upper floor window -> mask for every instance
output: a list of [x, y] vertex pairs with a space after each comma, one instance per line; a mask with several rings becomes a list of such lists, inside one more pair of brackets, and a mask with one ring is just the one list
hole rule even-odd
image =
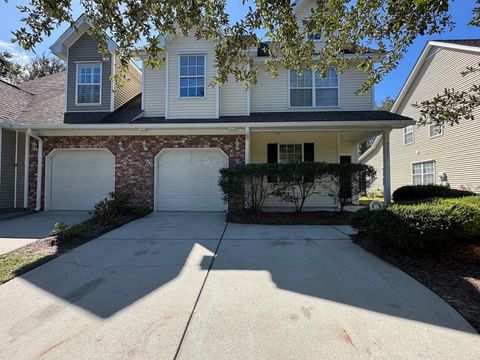
[[432, 124], [430, 125], [429, 126], [429, 137], [431, 138], [442, 135], [443, 133], [443, 127], [441, 126], [439, 126]]
[[77, 73], [76, 96], [76, 104], [89, 105], [99, 105], [101, 102], [101, 77], [102, 63], [86, 63], [84, 64], [77, 64]]
[[412, 164], [412, 185], [427, 185], [435, 183], [435, 161], [428, 161], [426, 162], [416, 163]]
[[406, 145], [414, 143], [414, 125], [409, 125], [411, 126], [408, 126], [403, 129], [404, 140], [404, 144]]
[[338, 75], [334, 68], [329, 68], [326, 77], [322, 78], [317, 72], [314, 77], [312, 70], [304, 70], [301, 74], [295, 71], [290, 71], [290, 107], [297, 107], [301, 106], [306, 107], [330, 107], [339, 105], [339, 82]]
[[179, 80], [180, 82], [180, 97], [184, 98], [191, 97], [205, 97], [205, 55], [182, 55], [179, 60], [180, 64]]

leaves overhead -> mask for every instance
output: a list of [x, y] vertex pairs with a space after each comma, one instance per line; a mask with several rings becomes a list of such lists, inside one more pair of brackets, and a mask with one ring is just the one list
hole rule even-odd
[[[356, 0], [326, 0], [313, 2], [314, 6], [303, 22], [296, 19], [295, 6], [290, 0], [241, 0], [247, 12], [240, 21], [230, 22], [226, 7], [226, 0], [107, 0], [79, 0], [92, 26], [91, 34], [99, 40], [104, 40], [107, 33], [119, 46], [116, 55], [123, 67], [127, 66], [131, 57], [136, 54], [139, 43], [145, 43], [146, 62], [155, 67], [161, 66], [163, 59], [160, 37], [177, 33], [186, 35], [190, 30], [198, 39], [206, 39], [214, 44], [218, 73], [213, 82], [225, 82], [230, 74], [247, 85], [255, 83], [259, 68], [248, 53], [259, 46], [261, 41], [269, 41], [268, 55], [265, 59], [267, 71], [275, 76], [281, 68], [299, 70], [308, 68], [316, 70], [325, 76], [328, 66], [334, 66], [340, 73], [353, 63], [368, 74], [368, 79], [360, 90], [366, 91], [397, 66], [399, 60], [415, 38], [420, 35], [439, 33], [452, 26], [451, 18], [447, 13], [449, 4], [448, 0]], [[74, 24], [71, 0], [31, 0], [28, 5], [19, 6], [25, 26], [13, 32], [15, 41], [27, 50], [31, 50], [62, 23]], [[313, 34], [320, 34], [323, 40], [323, 47], [316, 46]], [[107, 55], [106, 44], [102, 41], [101, 51]], [[256, 35], [265, 30], [265, 36], [260, 40]], [[370, 48], [378, 49], [380, 54], [369, 53]], [[379, 65], [373, 66], [377, 60]]]

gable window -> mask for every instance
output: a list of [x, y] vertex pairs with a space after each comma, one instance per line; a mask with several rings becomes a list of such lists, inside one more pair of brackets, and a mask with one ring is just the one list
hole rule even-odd
[[426, 185], [435, 183], [435, 161], [429, 161], [425, 162], [417, 163], [412, 164], [412, 185]]
[[443, 128], [444, 127], [431, 124], [430, 126], [429, 124], [429, 137], [431, 138], [435, 137], [440, 136], [443, 134]]
[[303, 161], [303, 144], [279, 144], [278, 153], [278, 163], [298, 163]]
[[76, 96], [76, 104], [89, 105], [101, 105], [101, 83], [102, 63], [87, 63], [85, 64], [77, 64], [77, 73]]
[[292, 70], [290, 72], [290, 87], [289, 91], [290, 107], [335, 107], [339, 105], [339, 82], [338, 75], [334, 68], [329, 68], [326, 77], [322, 78], [318, 73], [313, 74], [312, 70], [304, 70], [301, 74]]
[[205, 97], [205, 55], [182, 55], [179, 60], [180, 66], [179, 76], [180, 88], [180, 98], [188, 98]]
[[411, 126], [408, 126], [403, 129], [404, 141], [404, 145], [406, 145], [414, 143], [414, 125], [409, 125]]

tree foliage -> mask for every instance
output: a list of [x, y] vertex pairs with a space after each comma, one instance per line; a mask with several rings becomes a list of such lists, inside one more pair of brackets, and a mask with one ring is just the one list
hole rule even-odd
[[377, 104], [376, 110], [383, 111], [391, 111], [392, 108], [395, 102], [396, 101], [392, 98], [388, 96], [382, 100], [378, 106]]
[[[230, 22], [226, 7], [226, 0], [147, 0], [143, 1], [117, 0], [104, 1], [96, 0], [79, 0], [92, 27], [90, 33], [101, 41], [101, 50], [106, 55], [105, 33], [119, 45], [116, 56], [125, 68], [130, 58], [137, 52], [139, 42], [146, 42], [144, 49], [148, 64], [158, 66], [163, 62], [160, 36], [178, 33], [187, 34], [192, 30], [196, 38], [209, 40], [214, 44], [218, 73], [213, 82], [225, 82], [230, 74], [246, 84], [255, 84], [258, 71], [258, 67], [249, 55], [250, 48], [260, 46], [260, 40], [269, 41], [268, 52], [270, 56], [265, 59], [268, 72], [275, 76], [280, 68], [299, 70], [307, 68], [318, 70], [323, 76], [331, 65], [341, 72], [352, 64], [358, 65], [358, 69], [367, 73], [368, 77], [359, 92], [363, 92], [382, 79], [384, 75], [396, 67], [403, 54], [417, 36], [437, 34], [453, 26], [448, 12], [449, 0], [373, 0], [367, 1], [333, 0], [317, 1], [304, 21], [298, 23], [294, 11], [295, 4], [290, 0], [243, 0], [247, 15], [235, 22]], [[64, 23], [74, 24], [73, 12], [70, 0], [31, 0], [28, 5], [19, 6], [25, 26], [14, 32], [14, 40], [27, 50], [31, 50], [57, 27]], [[325, 39], [323, 48], [315, 47], [312, 34], [319, 34]], [[263, 39], [258, 39], [256, 33], [266, 31]], [[378, 54], [371, 54], [369, 48], [377, 48]]]
[[21, 76], [21, 81], [27, 81], [35, 79], [60, 72], [65, 70], [65, 63], [57, 58], [43, 54], [40, 56], [36, 57], [24, 67]]
[[8, 52], [0, 52], [0, 79], [1, 79], [10, 83], [15, 84], [19, 81], [17, 81], [21, 73], [21, 65], [11, 62], [12, 54]]

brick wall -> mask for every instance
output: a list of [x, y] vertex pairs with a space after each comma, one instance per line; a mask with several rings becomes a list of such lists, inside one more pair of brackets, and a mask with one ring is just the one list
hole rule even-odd
[[[45, 158], [53, 149], [84, 148], [106, 148], [114, 154], [116, 162], [115, 179], [116, 189], [131, 193], [134, 200], [138, 203], [153, 209], [154, 199], [154, 158], [163, 148], [221, 148], [229, 157], [230, 167], [244, 162], [244, 136], [230, 135], [201, 135], [197, 136], [190, 135], [186, 136], [82, 136], [60, 137], [44, 137], [44, 147], [43, 176], [45, 173]], [[31, 146], [29, 169], [29, 208], [35, 208], [37, 172], [37, 152], [33, 151]], [[149, 144], [149, 150], [144, 152], [142, 144], [145, 140]], [[42, 208], [44, 200], [44, 186], [45, 176], [42, 180]], [[119, 150], [117, 144], [121, 140], [124, 146], [124, 151]], [[236, 150], [235, 142], [237, 138], [240, 143], [240, 149]], [[36, 141], [31, 137], [31, 143]]]

